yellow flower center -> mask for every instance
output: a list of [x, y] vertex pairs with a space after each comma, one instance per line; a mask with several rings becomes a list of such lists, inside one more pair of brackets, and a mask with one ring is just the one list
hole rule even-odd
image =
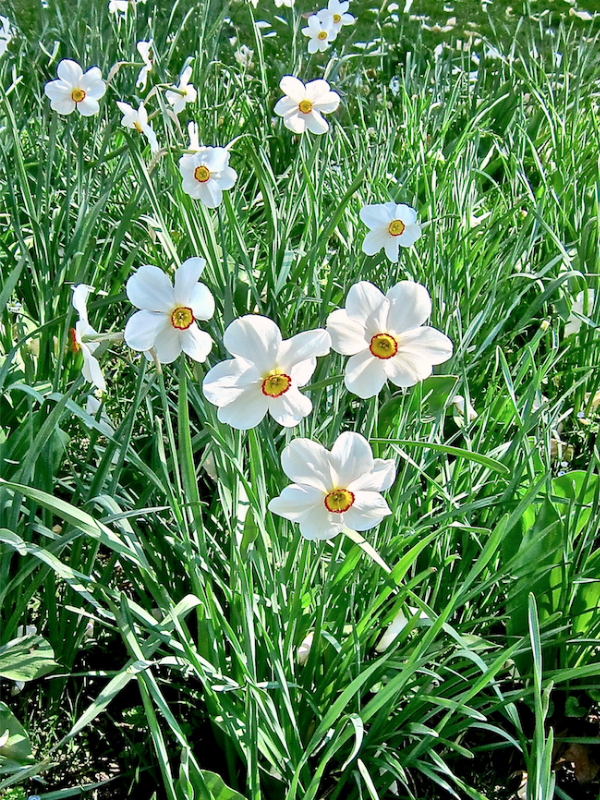
[[338, 24], [340, 23], [342, 18], [340, 14], [335, 14], [334, 13], [333, 18], [334, 23]]
[[309, 100], [303, 99], [299, 104], [299, 109], [302, 113], [307, 114], [311, 112], [312, 110], [312, 104]]
[[386, 333], [381, 333], [373, 336], [370, 343], [369, 349], [374, 356], [380, 359], [388, 359], [396, 355], [398, 351], [398, 343], [394, 337]]
[[195, 320], [192, 309], [188, 307], [176, 307], [171, 314], [171, 322], [174, 328], [181, 330], [185, 330], [189, 328]]
[[76, 103], [78, 103], [84, 100], [86, 96], [86, 92], [83, 89], [77, 88], [73, 90], [71, 96], [72, 100]]
[[140, 133], [142, 133], [142, 128], [139, 122], [135, 121], [134, 124], [135, 129]]
[[208, 181], [210, 177], [210, 172], [206, 166], [202, 165], [196, 168], [194, 172], [194, 178], [199, 182], [203, 183]]
[[322, 41], [327, 39], [327, 32], [323, 30], [318, 33], [317, 38]]
[[404, 231], [406, 226], [401, 220], [395, 219], [390, 224], [388, 228], [388, 232], [393, 236], [397, 236], [401, 235]]
[[277, 398], [281, 396], [287, 392], [291, 385], [291, 378], [285, 374], [275, 370], [263, 378], [262, 386], [261, 388], [264, 395], [268, 397]]
[[326, 507], [329, 512], [338, 513], [342, 513], [348, 510], [352, 506], [355, 501], [355, 495], [347, 489], [334, 489], [325, 496], [324, 501]]

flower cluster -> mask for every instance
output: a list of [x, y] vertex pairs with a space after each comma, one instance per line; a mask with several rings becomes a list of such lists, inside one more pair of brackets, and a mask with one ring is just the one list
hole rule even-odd
[[327, 8], [322, 9], [308, 18], [307, 27], [303, 28], [301, 33], [308, 38], [308, 52], [312, 54], [325, 51], [336, 38], [344, 26], [352, 25], [356, 19], [348, 12], [349, 6], [349, 0], [342, 2], [338, 0], [329, 0]]

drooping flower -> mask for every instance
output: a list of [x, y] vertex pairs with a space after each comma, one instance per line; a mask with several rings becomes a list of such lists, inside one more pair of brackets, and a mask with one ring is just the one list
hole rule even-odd
[[0, 32], [0, 57], [2, 57], [6, 50], [12, 38], [12, 33], [9, 19], [1, 15], [0, 16], [0, 23], [1, 27]]
[[137, 43], [137, 50], [143, 61], [143, 65], [138, 75], [136, 83], [136, 87], [144, 90], [146, 86], [149, 72], [153, 69], [153, 48], [154, 44], [152, 38], [149, 42], [141, 41]]
[[462, 427], [478, 418], [478, 414], [473, 406], [470, 402], [467, 403], [463, 395], [455, 395], [452, 401], [453, 409], [453, 418], [458, 427]]
[[125, 341], [130, 348], [137, 351], [147, 351], [153, 348], [160, 363], [172, 363], [182, 351], [198, 362], [205, 360], [212, 346], [212, 338], [197, 327], [196, 320], [209, 320], [214, 312], [214, 299], [209, 289], [198, 281], [206, 262], [202, 257], [187, 259], [176, 271], [174, 285], [162, 270], [154, 266], [144, 265], [127, 281], [126, 290], [129, 299], [139, 310], [129, 320], [125, 329]]
[[360, 212], [360, 217], [363, 222], [370, 230], [363, 242], [362, 249], [367, 255], [373, 255], [383, 248], [388, 259], [394, 263], [398, 262], [399, 252], [399, 247], [411, 247], [422, 235], [420, 226], [416, 223], [417, 215], [414, 209], [404, 204], [397, 204], [390, 202], [383, 204], [376, 204], [364, 206]]
[[423, 324], [432, 312], [431, 299], [426, 287], [411, 281], [401, 281], [384, 294], [370, 282], [362, 281], [349, 288], [345, 309], [339, 309], [329, 314], [327, 327], [332, 339], [332, 349], [350, 357], [345, 368], [345, 384], [348, 390], [364, 399], [377, 395], [388, 379], [396, 386], [409, 387], [426, 378], [432, 373], [432, 366], [442, 363], [451, 357], [453, 349], [451, 340], [439, 331]]
[[322, 328], [298, 334], [283, 341], [279, 327], [268, 318], [257, 315], [247, 315], [232, 322], [225, 331], [223, 342], [234, 358], [218, 364], [209, 371], [203, 382], [203, 391], [206, 398], [219, 408], [217, 414], [220, 421], [242, 430], [256, 427], [268, 412], [283, 427], [294, 427], [312, 411], [312, 402], [298, 390], [308, 383], [316, 367], [316, 358], [329, 353], [331, 342], [329, 334]]
[[148, 115], [143, 103], [140, 103], [137, 111], [128, 103], [117, 101], [117, 105], [123, 115], [121, 125], [127, 128], [136, 130], [140, 133], [144, 134], [150, 143], [152, 152], [157, 152], [159, 149], [156, 135], [148, 122]]
[[243, 69], [250, 69], [253, 62], [254, 50], [250, 48], [247, 45], [243, 44], [234, 52], [234, 57], [239, 65]]
[[280, 496], [271, 500], [268, 507], [272, 512], [299, 524], [301, 534], [308, 539], [328, 539], [337, 535], [346, 527], [355, 531], [365, 531], [379, 524], [391, 512], [381, 492], [390, 488], [394, 482], [396, 469], [394, 460], [374, 459], [369, 441], [354, 431], [340, 434], [330, 452], [313, 440], [299, 438], [293, 440], [283, 451], [281, 461], [284, 472], [294, 483], [283, 490]]
[[289, 75], [281, 78], [280, 87], [286, 96], [280, 99], [275, 106], [274, 110], [276, 114], [283, 117], [284, 126], [295, 133], [302, 134], [306, 129], [316, 134], [325, 134], [330, 126], [321, 114], [334, 112], [338, 108], [340, 101], [340, 96], [335, 92], [331, 90], [328, 82], [320, 79], [309, 82], [305, 85], [298, 79]]
[[[565, 327], [565, 336], [579, 333], [582, 323], [582, 317], [585, 316], [584, 307], [584, 301], [586, 294], [582, 291], [577, 294], [575, 301], [572, 305], [571, 312]], [[595, 293], [594, 289], [587, 289], [587, 316], [590, 316], [594, 306]]]
[[91, 116], [99, 113], [99, 105], [98, 100], [104, 96], [106, 88], [105, 82], [101, 79], [101, 70], [97, 67], [91, 68], [84, 74], [79, 64], [69, 59], [64, 59], [59, 64], [57, 69], [58, 79], [47, 83], [45, 87], [45, 93], [50, 99], [52, 109], [63, 115], [71, 114], [75, 108], [84, 116]]
[[195, 102], [197, 96], [197, 92], [193, 85], [189, 83], [192, 73], [192, 68], [189, 64], [180, 76], [179, 85], [175, 88], [179, 91], [167, 90], [165, 94], [167, 101], [173, 108], [174, 113], [178, 115], [185, 108], [186, 104]]
[[84, 337], [98, 335], [97, 331], [89, 324], [87, 310], [87, 298], [93, 287], [82, 284], [73, 286], [72, 304], [80, 316], [73, 330], [73, 346], [76, 351], [81, 351], [83, 358], [83, 366], [82, 371], [83, 377], [94, 385], [102, 392], [106, 392], [106, 384], [98, 361], [93, 354], [99, 346], [99, 342], [84, 341]]
[[223, 197], [223, 190], [227, 190], [232, 188], [237, 178], [237, 172], [228, 166], [229, 153], [224, 147], [200, 147], [195, 154], [184, 154], [179, 161], [179, 167], [182, 178], [182, 189], [194, 199], [200, 199], [208, 208], [216, 208], [221, 204]]
[[330, 44], [337, 36], [337, 31], [333, 26], [331, 18], [320, 18], [315, 13], [308, 18], [307, 27], [302, 28], [302, 34], [308, 38], [308, 51], [311, 55], [317, 52], [323, 52], [329, 48]]
[[351, 14], [347, 13], [349, 8], [349, 4], [348, 0], [344, 2], [340, 2], [340, 0], [329, 0], [327, 8], [319, 11], [317, 15], [320, 21], [329, 24], [336, 35], [341, 31], [342, 27], [354, 24], [355, 19]]

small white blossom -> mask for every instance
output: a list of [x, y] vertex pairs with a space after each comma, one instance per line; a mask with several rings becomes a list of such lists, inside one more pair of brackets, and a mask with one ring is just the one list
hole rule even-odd
[[244, 69], [249, 69], [252, 65], [254, 50], [243, 44], [235, 51], [234, 56], [239, 65]]
[[340, 101], [340, 96], [335, 92], [331, 90], [328, 82], [320, 79], [309, 82], [305, 85], [296, 77], [287, 75], [281, 79], [280, 87], [286, 96], [280, 99], [275, 106], [274, 110], [276, 114], [283, 117], [285, 127], [294, 132], [300, 134], [308, 130], [316, 134], [325, 134], [330, 126], [321, 114], [334, 112], [338, 108]]
[[93, 354], [99, 346], [99, 342], [84, 341], [82, 337], [98, 335], [94, 328], [88, 323], [87, 304], [87, 298], [93, 287], [82, 284], [72, 287], [73, 294], [72, 303], [80, 317], [75, 326], [73, 340], [73, 346], [76, 351], [81, 350], [83, 357], [83, 366], [82, 371], [83, 377], [94, 385], [102, 392], [106, 392], [106, 384], [98, 361]]
[[130, 348], [137, 351], [147, 351], [153, 348], [160, 363], [172, 363], [182, 351], [198, 362], [205, 360], [212, 346], [212, 338], [198, 327], [195, 320], [209, 320], [214, 312], [214, 299], [208, 288], [198, 280], [205, 265], [205, 259], [197, 257], [188, 259], [176, 270], [174, 287], [167, 275], [160, 269], [151, 265], [144, 265], [127, 281], [126, 290], [130, 302], [140, 310], [128, 320], [125, 330], [125, 341]]
[[364, 399], [377, 395], [388, 379], [398, 387], [410, 387], [430, 376], [433, 365], [442, 363], [451, 357], [453, 349], [451, 340], [439, 331], [423, 324], [430, 315], [432, 307], [429, 293], [425, 287], [412, 281], [402, 281], [390, 289], [386, 296], [370, 282], [362, 281], [349, 288], [345, 309], [339, 309], [329, 314], [327, 327], [332, 339], [332, 349], [350, 357], [345, 367], [345, 385], [348, 390]]
[[275, 0], [275, 4], [277, 8], [284, 6], [291, 8], [295, 5], [294, 4], [295, 0]]
[[47, 83], [45, 87], [45, 93], [51, 101], [51, 108], [64, 116], [70, 114], [76, 109], [84, 116], [92, 116], [99, 112], [99, 100], [105, 95], [106, 85], [101, 76], [101, 70], [97, 67], [91, 68], [84, 74], [79, 64], [69, 59], [64, 59], [59, 64], [57, 68], [58, 79]]
[[137, 43], [137, 50], [144, 63], [138, 75], [136, 83], [136, 88], [145, 89], [149, 72], [153, 69], [153, 48], [154, 44], [152, 38], [149, 42], [141, 41]]
[[[576, 297], [575, 301], [572, 305], [571, 312], [565, 327], [565, 336], [579, 333], [582, 323], [582, 318], [584, 315], [584, 302], [585, 294], [582, 290]], [[594, 306], [595, 293], [594, 289], [587, 289], [587, 315], [590, 317]]]
[[10, 22], [6, 17], [0, 15], [0, 23], [1, 27], [0, 32], [0, 58], [4, 54], [12, 38], [12, 33], [11, 29]]
[[389, 260], [394, 263], [398, 262], [399, 252], [399, 247], [410, 247], [421, 237], [422, 231], [416, 221], [417, 217], [416, 211], [406, 204], [384, 203], [364, 206], [359, 213], [362, 221], [370, 230], [363, 242], [362, 249], [367, 255], [373, 255], [383, 248]]
[[110, 0], [108, 7], [109, 13], [114, 14], [121, 14], [125, 16], [127, 14], [129, 7], [129, 0]]
[[381, 492], [390, 488], [394, 482], [396, 470], [394, 460], [385, 460], [373, 457], [371, 446], [363, 436], [353, 431], [340, 434], [330, 452], [313, 440], [295, 438], [283, 451], [281, 461], [284, 472], [294, 483], [283, 490], [280, 496], [271, 500], [268, 506], [270, 511], [291, 521], [299, 523], [301, 534], [308, 539], [328, 539], [337, 535], [346, 527], [355, 531], [365, 531], [379, 524], [391, 512]]
[[349, 1], [341, 2], [338, 0], [329, 0], [328, 5], [326, 9], [322, 9], [318, 12], [317, 16], [320, 21], [329, 25], [334, 33], [333, 40], [341, 30], [343, 26], [354, 25], [355, 19], [351, 14], [347, 13], [349, 8]]
[[194, 199], [200, 199], [208, 208], [216, 208], [221, 204], [223, 197], [223, 190], [227, 190], [232, 188], [237, 178], [237, 172], [228, 166], [229, 152], [223, 147], [199, 147], [196, 153], [183, 155], [179, 161], [179, 167], [182, 178], [182, 189]]
[[295, 427], [313, 408], [310, 399], [299, 391], [308, 383], [316, 367], [318, 357], [329, 353], [331, 342], [329, 334], [322, 328], [298, 334], [284, 341], [279, 328], [271, 319], [251, 314], [235, 320], [226, 329], [223, 340], [224, 345], [234, 358], [220, 363], [211, 369], [204, 379], [203, 390], [205, 397], [218, 408], [218, 420], [245, 431], [258, 425], [268, 412], [283, 427]]
[[127, 103], [119, 101], [117, 101], [117, 105], [123, 115], [121, 125], [127, 128], [136, 130], [140, 133], [144, 134], [150, 143], [152, 152], [157, 152], [159, 148], [156, 135], [148, 122], [148, 117], [147, 112], [143, 103], [140, 104], [137, 110]]
[[165, 93], [167, 101], [173, 108], [174, 113], [178, 115], [185, 108], [186, 104], [195, 102], [197, 96], [197, 92], [193, 85], [189, 83], [192, 73], [192, 68], [189, 64], [180, 76], [180, 80], [178, 86], [176, 87], [178, 91], [168, 90]]
[[302, 28], [302, 34], [308, 38], [308, 53], [313, 54], [319, 52], [324, 52], [335, 39], [337, 35], [337, 31], [333, 26], [332, 18], [321, 19], [316, 15], [312, 15], [308, 18], [307, 27]]

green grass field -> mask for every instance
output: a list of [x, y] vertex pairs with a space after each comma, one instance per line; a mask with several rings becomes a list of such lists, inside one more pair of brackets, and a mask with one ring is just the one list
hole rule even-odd
[[[600, 13], [595, 2], [470, 3], [352, 1], [355, 25], [343, 27], [326, 52], [309, 55], [303, 29], [313, 6], [198, 0], [130, 2], [126, 13], [109, 14], [107, 0], [7, 0], [0, 9], [10, 22], [0, 76], [0, 799], [133, 798], [140, 800], [428, 800], [450, 797], [478, 800], [595, 800], [600, 789], [600, 555], [599, 406]], [[201, 387], [208, 371], [233, 354], [223, 342], [225, 328], [250, 313], [273, 319], [285, 339], [322, 327], [362, 280], [386, 292], [403, 280], [421, 283], [432, 297], [430, 325], [453, 341], [453, 355], [406, 389], [390, 383], [364, 400], [345, 385], [346, 354], [321, 355], [303, 393], [313, 407], [295, 427], [282, 427], [269, 415], [247, 431], [223, 423]], [[313, 541], [267, 507], [290, 483], [281, 463], [283, 449], [301, 437], [330, 448], [348, 430], [366, 437], [375, 457], [395, 462], [396, 480], [380, 492], [391, 511], [366, 530]], [[201, 279], [215, 298], [215, 314], [197, 324], [214, 342], [204, 362], [183, 353], [166, 364], [129, 347], [122, 334], [135, 308], [128, 298], [126, 284], [142, 265], [154, 265], [170, 275], [194, 256], [207, 260]], [[326, 80], [341, 99], [324, 135], [292, 133], [274, 111], [284, 75]], [[215, 209], [186, 193], [178, 161], [189, 149], [188, 122], [197, 123], [199, 145], [226, 148], [237, 179]], [[393, 263], [383, 252], [364, 254], [363, 206], [393, 202], [414, 207], [423, 235]], [[57, 113], [44, 92], [63, 58], [100, 69], [107, 86], [95, 115]], [[117, 100], [136, 107], [143, 99], [158, 145], [122, 124]], [[167, 93], [188, 63], [197, 97], [176, 116]], [[77, 334], [73, 286], [92, 286], [86, 307], [95, 333]], [[102, 393], [85, 378], [88, 348], [99, 363], [107, 386]], [[135, 86], [143, 63], [136, 44], [151, 41], [153, 58], [145, 87]]]

